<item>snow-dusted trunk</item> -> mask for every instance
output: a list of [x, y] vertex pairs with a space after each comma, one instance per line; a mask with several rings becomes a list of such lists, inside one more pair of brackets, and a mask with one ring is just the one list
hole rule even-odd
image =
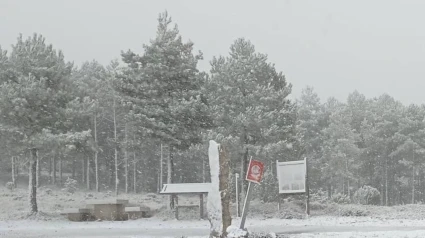
[[385, 205], [388, 206], [388, 158], [386, 157], [385, 175]]
[[[173, 153], [172, 149], [174, 148], [170, 145], [169, 146], [169, 154], [167, 162], [168, 173], [167, 174], [167, 183], [169, 184], [173, 183]], [[173, 209], [174, 207], [174, 198], [171, 194], [170, 196], [170, 209]]]
[[229, 206], [230, 202], [229, 179], [230, 168], [229, 167], [229, 159], [223, 148], [213, 140], [209, 141], [209, 148], [208, 153], [210, 166], [211, 182], [211, 189], [208, 194], [207, 206], [208, 214], [208, 218], [210, 222], [210, 237], [225, 237], [227, 227], [229, 227], [231, 223], [231, 218]]
[[244, 151], [243, 155], [241, 158], [241, 169], [240, 173], [241, 175], [241, 179], [240, 186], [241, 186], [239, 199], [240, 199], [239, 203], [240, 207], [239, 206], [239, 211], [242, 211], [243, 209], [243, 201], [246, 196], [247, 189], [248, 187], [248, 183], [244, 178], [246, 177], [246, 173], [248, 166], [248, 148], [245, 148]]
[[133, 151], [133, 164], [134, 162], [133, 171], [133, 192], [136, 193], [137, 193], [137, 166], [136, 153], [137, 152]]
[[416, 167], [412, 166], [412, 204], [416, 203], [415, 202], [415, 168]]
[[37, 155], [36, 162], [36, 186], [37, 188], [40, 187], [40, 162], [39, 158]]
[[86, 172], [87, 172], [86, 178], [87, 188], [89, 190], [91, 189], [90, 178], [90, 157], [87, 157], [87, 168]]
[[63, 162], [62, 164], [63, 160], [63, 156], [60, 156], [59, 161], [59, 184], [62, 185], [63, 179]]
[[37, 157], [38, 159], [37, 153], [37, 149], [35, 148], [30, 149], [31, 155], [29, 173], [29, 192], [30, 212], [33, 213], [37, 213], [38, 211], [36, 195], [37, 195]]
[[125, 193], [128, 193], [129, 191], [129, 179], [128, 162], [128, 153], [127, 149], [128, 137], [127, 127], [127, 123], [125, 123], [125, 131], [124, 129], [125, 137], [124, 153], [125, 171]]
[[118, 159], [117, 136], [117, 132], [116, 113], [116, 108], [115, 95], [113, 98], [113, 114], [114, 132], [114, 141], [115, 143], [114, 148], [114, 152], [115, 170], [115, 195], [118, 196], [119, 177], [118, 174]]
[[12, 167], [12, 179], [13, 187], [16, 188], [16, 182], [15, 178], [16, 180], [15, 173], [15, 157], [13, 156], [11, 157]]
[[54, 155], [52, 158], [52, 168], [53, 172], [52, 183], [55, 184], [56, 184], [56, 159]]
[[97, 115], [95, 112], [94, 117], [94, 139], [96, 147], [95, 154], [94, 153], [95, 173], [95, 180], [96, 192], [99, 192], [99, 174], [98, 157], [98, 150], [97, 145], [98, 147], [97, 140]]
[[159, 192], [162, 188], [163, 184], [163, 146], [161, 142], [160, 147], [160, 167], [159, 184], [159, 190], [158, 188]]
[[85, 176], [86, 172], [85, 167], [86, 164], [85, 161], [86, 163], [85, 158], [86, 157], [82, 158], [82, 165], [81, 163], [82, 167], [82, 182], [84, 185], [85, 181]]

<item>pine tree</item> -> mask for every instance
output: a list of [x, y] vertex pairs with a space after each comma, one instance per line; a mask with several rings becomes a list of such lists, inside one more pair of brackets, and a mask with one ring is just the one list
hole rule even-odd
[[198, 61], [202, 59], [202, 54], [193, 54], [193, 42], [184, 43], [180, 35], [177, 26], [171, 27], [171, 19], [166, 12], [159, 15], [158, 22], [157, 35], [148, 45], [144, 45], [144, 52], [140, 56], [130, 51], [122, 53], [123, 61], [127, 64], [128, 68], [120, 77], [117, 83], [117, 88], [123, 96], [137, 120], [136, 125], [141, 128], [141, 134], [161, 141], [169, 145], [170, 154], [168, 163], [169, 169], [169, 182], [173, 182], [174, 166], [174, 149], [187, 149], [192, 144], [201, 143], [201, 129], [209, 127], [210, 121], [207, 111], [206, 99], [201, 95], [201, 89], [205, 76], [197, 68]]
[[[69, 80], [72, 64], [65, 62], [62, 52], [54, 50], [52, 45], [47, 45], [44, 38], [40, 35], [35, 34], [25, 40], [20, 35], [16, 44], [12, 46], [12, 52], [6, 61], [3, 56], [1, 69], [9, 69], [1, 72], [0, 99], [0, 111], [2, 115], [1, 124], [22, 137], [23, 149], [29, 151], [31, 157], [30, 164], [29, 189], [30, 212], [35, 214], [38, 210], [37, 201], [36, 173], [38, 152], [42, 149], [48, 149], [47, 145], [54, 144], [86, 138], [86, 132], [74, 133], [67, 130], [66, 105], [73, 97], [67, 93], [70, 85]], [[6, 62], [7, 67], [3, 66]]]

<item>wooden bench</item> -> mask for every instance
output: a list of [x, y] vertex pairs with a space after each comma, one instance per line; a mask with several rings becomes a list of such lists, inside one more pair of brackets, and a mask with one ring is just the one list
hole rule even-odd
[[125, 207], [125, 213], [128, 215], [128, 219], [134, 219], [143, 218], [148, 216], [148, 212], [150, 212], [150, 208], [146, 207], [142, 207], [138, 206], [139, 207]]
[[85, 221], [94, 220], [94, 218], [92, 214], [92, 210], [87, 208], [69, 208], [71, 209], [66, 209], [59, 214], [64, 215], [66, 215], [70, 221]]

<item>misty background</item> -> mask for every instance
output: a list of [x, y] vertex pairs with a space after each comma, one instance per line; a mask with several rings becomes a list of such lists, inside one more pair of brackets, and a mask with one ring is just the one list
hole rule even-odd
[[314, 1], [251, 1], [198, 1], [192, 0], [180, 1], [90, 0], [59, 1], [55, 0], [26, 1], [0, 0], [0, 44], [6, 49], [14, 44], [19, 33], [27, 37], [35, 32], [43, 34], [49, 43], [62, 50], [69, 61], [74, 61], [78, 66], [86, 60], [95, 59], [105, 65], [114, 59], [119, 58], [120, 51], [128, 49], [138, 52], [142, 51], [142, 45], [148, 43], [155, 33], [158, 12], [167, 10], [178, 25], [181, 33], [185, 40], [189, 39], [195, 43], [195, 49], [203, 51], [204, 60], [200, 62], [200, 69], [208, 71], [210, 67], [209, 62], [214, 55], [226, 55], [232, 42], [239, 37], [244, 37], [252, 42], [258, 51], [268, 54], [270, 61], [275, 63], [277, 70], [284, 72], [289, 82], [293, 84], [293, 93], [290, 97], [299, 97], [302, 89], [308, 85], [312, 86], [323, 100], [331, 96], [344, 101], [349, 93], [357, 90], [368, 97], [377, 97], [386, 92], [404, 104], [423, 103], [425, 96], [423, 92], [425, 71], [425, 30], [422, 25], [425, 20], [425, 2], [419, 1], [378, 0], [374, 1], [340, 1], [336, 0]]

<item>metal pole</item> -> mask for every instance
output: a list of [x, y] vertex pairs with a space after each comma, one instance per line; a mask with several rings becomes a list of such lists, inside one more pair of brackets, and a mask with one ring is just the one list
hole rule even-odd
[[236, 217], [239, 217], [240, 216], [239, 205], [239, 188], [238, 190], [239, 182], [238, 184], [239, 174], [237, 173], [235, 173], [235, 182], [236, 186], [235, 184], [236, 194]]
[[247, 215], [249, 209], [249, 205], [251, 197], [251, 186], [252, 182], [249, 182], [248, 186], [247, 193], [244, 204], [243, 210], [242, 217], [240, 225], [240, 229], [244, 229], [244, 227]]

